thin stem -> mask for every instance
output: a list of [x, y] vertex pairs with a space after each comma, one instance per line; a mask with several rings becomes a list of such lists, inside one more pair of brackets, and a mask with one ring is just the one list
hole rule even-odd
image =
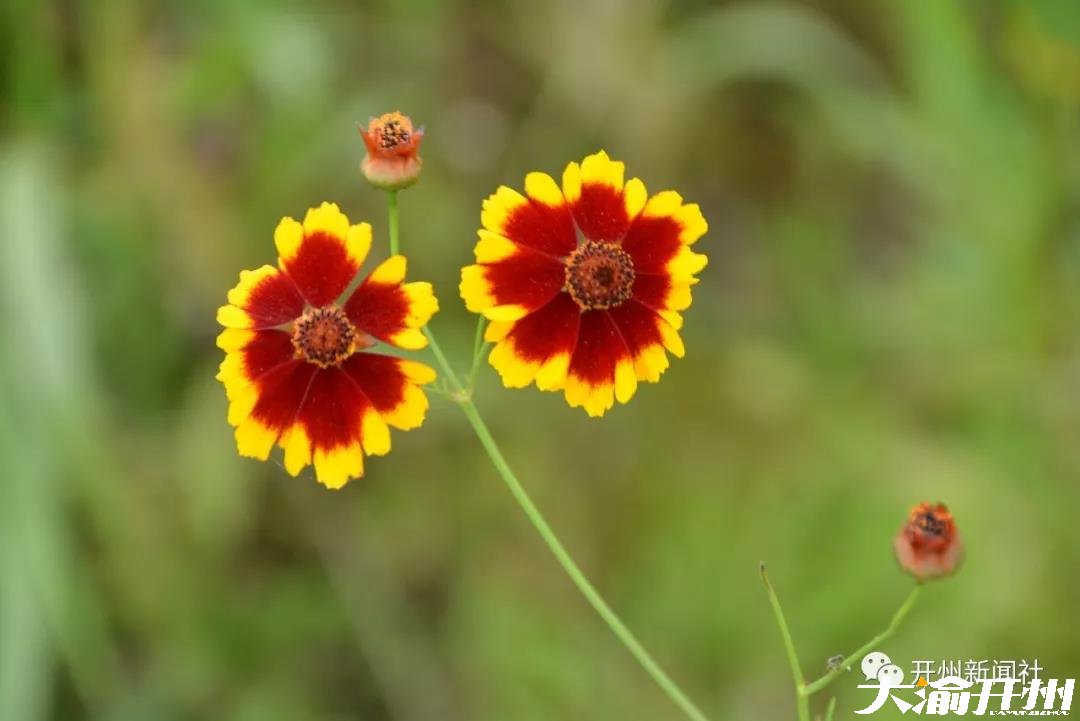
[[835, 696], [829, 698], [825, 714], [824, 721], [833, 721], [834, 717], [837, 700]]
[[441, 382], [427, 387], [427, 391], [448, 399], [452, 399], [450, 393]]
[[681, 710], [693, 721], [707, 721], [707, 717], [693, 703], [650, 655], [620, 618], [606, 602], [577, 565], [532, 500], [510, 467], [474, 403], [465, 390], [431, 331], [425, 329], [433, 354], [457, 393], [458, 402], [497, 471], [524, 512], [564, 570], [585, 598], [651, 677]]
[[[691, 721], [709, 721], [705, 715], [655, 661], [621, 619], [607, 603], [578, 566], [534, 503], [510, 467], [468, 392], [461, 382], [431, 330], [425, 326], [424, 331], [435, 359], [451, 386], [451, 394], [461, 408], [498, 473], [528, 518], [570, 579], [610, 629], [657, 684]], [[388, 192], [389, 203], [391, 251], [397, 253], [397, 206], [395, 193]]]
[[921, 590], [921, 585], [916, 585], [894, 615], [887, 628], [847, 657], [834, 669], [815, 681], [802, 687], [801, 692], [802, 696], [808, 696], [821, 690], [827, 686], [865, 654], [875, 649], [883, 642], [892, 636], [915, 603]]
[[399, 218], [397, 196], [398, 191], [394, 190], [387, 191], [389, 219], [389, 237], [390, 255], [396, 255], [399, 253]]
[[507, 463], [489, 430], [471, 399], [464, 399], [460, 405], [496, 469], [523, 510], [566, 573], [595, 610], [651, 677], [681, 710], [693, 721], [706, 721], [706, 717], [688, 698], [645, 649], [616, 613], [610, 607], [576, 564], [531, 499]]
[[468, 378], [468, 387], [471, 391], [475, 383], [475, 378], [479, 368], [485, 344], [484, 333], [486, 325], [486, 320], [481, 314], [478, 319], [474, 341], [472, 362]]
[[461, 382], [457, 376], [431, 330], [425, 326], [423, 331], [429, 342], [429, 345], [437, 361], [446, 377], [449, 382], [450, 387], [449, 392], [452, 394], [461, 392], [463, 389]]
[[810, 721], [809, 704], [808, 700], [802, 691], [805, 681], [790, 632], [778, 598], [766, 572], [765, 563], [760, 564], [760, 575], [765, 586], [771, 607], [781, 634], [791, 670], [795, 688], [798, 717], [800, 721]]

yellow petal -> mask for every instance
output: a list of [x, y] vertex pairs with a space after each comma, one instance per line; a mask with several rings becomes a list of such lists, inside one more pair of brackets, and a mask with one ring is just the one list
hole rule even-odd
[[585, 382], [570, 373], [567, 378], [564, 394], [568, 404], [572, 407], [583, 407], [590, 417], [601, 417], [614, 405], [614, 383], [606, 383], [595, 385]]
[[284, 450], [284, 466], [287, 472], [294, 477], [298, 475], [302, 469], [309, 465], [312, 461], [311, 441], [305, 429], [301, 424], [297, 423], [283, 432], [279, 440], [279, 444]]
[[587, 156], [581, 164], [581, 180], [582, 184], [591, 183], [604, 184], [612, 187], [619, 192], [623, 189], [624, 163], [611, 160], [605, 151], [601, 150], [597, 153]]
[[677, 192], [668, 190], [658, 193], [649, 199], [642, 211], [644, 215], [649, 217], [670, 216], [680, 225], [680, 242], [686, 245], [692, 244], [707, 232], [708, 227], [698, 204], [689, 204], [683, 205], [683, 199]]
[[564, 202], [562, 191], [550, 175], [540, 172], [532, 172], [526, 175], [525, 182], [526, 194], [535, 201], [551, 206], [561, 206]]
[[665, 305], [667, 309], [675, 311], [681, 311], [690, 307], [692, 303], [692, 295], [689, 283], [678, 283], [673, 285], [668, 289], [665, 301]]
[[478, 263], [494, 263], [513, 256], [519, 252], [519, 248], [510, 240], [496, 233], [482, 228], [478, 233], [480, 239], [474, 249], [475, 258]]
[[515, 321], [497, 321], [495, 322], [490, 322], [487, 326], [484, 333], [484, 340], [489, 343], [494, 343], [502, 340], [512, 331], [515, 325]]
[[693, 252], [687, 247], [682, 247], [667, 264], [667, 269], [674, 281], [687, 281], [706, 267], [708, 260], [707, 256]]
[[669, 190], [658, 193], [650, 198], [647, 202], [643, 211], [645, 215], [650, 217], [674, 215], [678, 211], [682, 204], [682, 198], [677, 192]]
[[676, 357], [681, 358], [685, 355], [685, 348], [678, 332], [665, 322], [658, 325], [664, 347]]
[[427, 397], [419, 387], [410, 384], [405, 387], [404, 396], [401, 402], [388, 412], [381, 413], [384, 421], [391, 426], [403, 430], [409, 430], [420, 426], [423, 422], [429, 405]]
[[227, 328], [244, 329], [250, 328], [255, 325], [253, 320], [244, 310], [232, 305], [226, 305], [219, 307], [216, 315], [216, 319], [219, 324]]
[[231, 353], [227, 353], [219, 366], [219, 371], [215, 378], [225, 384], [227, 391], [230, 384], [238, 381], [244, 383], [248, 382], [244, 370], [244, 357], [242, 353], [236, 352]]
[[495, 193], [483, 201], [481, 215], [481, 222], [484, 228], [497, 233], [501, 233], [510, 214], [529, 201], [521, 193], [506, 186], [500, 186]]
[[563, 352], [551, 357], [543, 363], [537, 371], [535, 381], [538, 388], [544, 391], [553, 391], [562, 390], [565, 386], [570, 359], [569, 353]]
[[390, 431], [385, 421], [373, 408], [364, 413], [362, 424], [362, 443], [364, 452], [369, 455], [384, 455], [390, 451], [391, 447]]
[[655, 344], [639, 350], [634, 360], [634, 368], [638, 380], [654, 383], [658, 382], [662, 374], [669, 366], [669, 360], [662, 346]]
[[399, 362], [399, 368], [409, 381], [421, 385], [431, 383], [437, 378], [437, 374], [435, 370], [426, 364], [416, 361], [402, 359]]
[[227, 394], [229, 398], [229, 405], [227, 413], [227, 421], [230, 425], [235, 427], [239, 426], [248, 419], [258, 400], [258, 392], [256, 387], [249, 383], [237, 383], [230, 389], [227, 385]]
[[579, 164], [575, 162], [571, 162], [567, 166], [563, 173], [562, 182], [563, 195], [568, 203], [574, 203], [580, 198], [582, 181], [581, 170]]
[[615, 370], [615, 397], [620, 403], [625, 404], [634, 396], [637, 388], [637, 380], [634, 363], [630, 358], [625, 359], [621, 359], [617, 362]]
[[627, 182], [623, 191], [623, 198], [625, 207], [629, 218], [632, 219], [636, 218], [643, 209], [647, 201], [647, 191], [643, 182], [637, 178], [632, 178]]
[[675, 218], [683, 227], [680, 237], [681, 242], [689, 245], [695, 242], [707, 232], [708, 226], [697, 203], [681, 206], [675, 214]]
[[404, 284], [402, 288], [409, 302], [409, 308], [406, 320], [407, 325], [416, 328], [424, 326], [439, 309], [437, 298], [435, 297], [432, 284], [428, 282], [413, 282]]
[[229, 303], [242, 308], [246, 306], [252, 292], [257, 285], [265, 279], [280, 272], [276, 267], [269, 265], [264, 265], [254, 270], [247, 270], [241, 271], [238, 284], [228, 292], [227, 299]]
[[400, 283], [404, 280], [407, 270], [407, 258], [403, 255], [394, 255], [384, 261], [375, 268], [369, 276], [366, 282], [385, 285], [395, 285]]
[[217, 347], [227, 352], [238, 351], [250, 343], [255, 338], [255, 332], [244, 329], [226, 328], [217, 336], [216, 341]]
[[320, 232], [325, 232], [345, 242], [350, 227], [348, 219], [335, 203], [324, 202], [317, 208], [308, 209], [303, 222], [304, 233], [308, 235]]
[[517, 355], [511, 341], [503, 341], [495, 346], [489, 356], [489, 362], [499, 374], [506, 388], [521, 388], [527, 386], [534, 380], [540, 363], [521, 358]]
[[514, 321], [523, 317], [529, 313], [529, 309], [523, 306], [513, 304], [486, 308], [482, 312], [485, 317], [492, 321]]
[[661, 317], [675, 329], [678, 330], [683, 327], [683, 318], [680, 313], [672, 310], [665, 310], [656, 311]]
[[484, 266], [478, 265], [470, 265], [462, 268], [459, 289], [460, 294], [470, 312], [479, 313], [494, 305], [494, 300], [490, 292], [490, 286], [486, 279]]
[[349, 256], [358, 267], [363, 264], [370, 250], [372, 242], [372, 229], [369, 223], [360, 223], [349, 227], [346, 238], [346, 249]]
[[256, 419], [250, 417], [236, 428], [235, 434], [239, 455], [265, 461], [278, 437], [278, 432], [264, 425]]
[[362, 477], [364, 468], [362, 448], [357, 441], [348, 445], [336, 447], [330, 450], [316, 449], [313, 455], [316, 477], [319, 482], [330, 489], [338, 489], [344, 486], [350, 479]]
[[409, 350], [418, 350], [427, 347], [429, 341], [421, 330], [414, 328], [407, 328], [390, 336], [389, 341], [393, 344], [401, 348]]
[[304, 231], [303, 226], [293, 218], [285, 217], [279, 223], [274, 232], [274, 239], [279, 258], [283, 262], [292, 258], [296, 255], [303, 239]]
[[[241, 350], [227, 352], [220, 365], [216, 378], [223, 383], [228, 402], [227, 422], [233, 426], [241, 426], [247, 422], [257, 403], [259, 396], [257, 387], [252, 383], [245, 365], [245, 355]], [[249, 331], [234, 331], [233, 333], [243, 334]], [[250, 433], [253, 429], [249, 429], [245, 432]]]

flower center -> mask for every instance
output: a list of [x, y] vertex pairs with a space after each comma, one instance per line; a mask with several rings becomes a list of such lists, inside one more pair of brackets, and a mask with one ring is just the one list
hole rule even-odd
[[342, 309], [332, 304], [319, 308], [308, 309], [295, 323], [291, 342], [299, 354], [307, 361], [324, 368], [338, 364], [355, 351], [357, 332]]
[[635, 278], [635, 272], [632, 258], [618, 245], [586, 240], [567, 259], [565, 274], [565, 289], [582, 309], [605, 309], [618, 306], [630, 298]]
[[390, 150], [400, 145], [409, 143], [411, 135], [410, 131], [406, 128], [397, 120], [389, 120], [382, 125], [378, 133], [378, 141], [379, 147], [385, 150]]

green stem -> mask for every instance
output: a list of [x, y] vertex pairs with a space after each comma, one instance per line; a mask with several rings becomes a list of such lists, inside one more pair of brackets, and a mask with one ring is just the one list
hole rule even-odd
[[801, 667], [789, 629], [778, 598], [766, 572], [765, 564], [763, 562], [760, 566], [760, 574], [766, 589], [769, 601], [782, 637], [793, 679], [796, 692], [797, 713], [800, 721], [810, 721], [809, 702], [807, 697], [802, 692], [805, 682]]
[[824, 717], [824, 721], [833, 721], [834, 717], [837, 700], [835, 696], [834, 696], [829, 699]]
[[477, 324], [474, 341], [472, 362], [468, 378], [467, 387], [471, 390], [474, 386], [476, 377], [482, 356], [484, 347], [486, 344], [484, 340], [484, 333], [486, 325], [486, 319], [480, 314]]
[[[495, 468], [515, 499], [570, 579], [610, 629], [657, 684], [691, 721], [708, 721], [707, 717], [685, 694], [650, 655], [621, 619], [602, 597], [578, 566], [534, 503], [510, 467], [468, 392], [461, 382], [431, 330], [425, 326], [424, 331], [435, 359], [451, 387], [452, 396], [460, 406]], [[388, 192], [391, 252], [398, 253], [398, 231], [396, 194]]]
[[599, 593], [577, 565], [532, 500], [510, 467], [474, 403], [464, 389], [431, 331], [425, 330], [437, 362], [456, 390], [458, 402], [497, 471], [524, 512], [571, 580], [594, 609], [645, 670], [678, 707], [693, 721], [708, 721], [706, 717], [663, 670]]
[[471, 398], [461, 402], [461, 407], [499, 474], [520, 506], [561, 566], [582, 594], [618, 638], [659, 686], [687, 716], [695, 721], [706, 721], [706, 717], [663, 670], [593, 586], [571, 557], [510, 468]]
[[396, 255], [399, 253], [399, 219], [397, 195], [396, 189], [387, 191], [389, 218], [389, 235], [390, 255]]
[[886, 629], [848, 656], [834, 669], [815, 681], [802, 687], [801, 692], [802, 696], [808, 696], [823, 689], [867, 653], [878, 648], [880, 644], [892, 636], [915, 603], [922, 587], [917, 584], [897, 611]]
[[428, 340], [429, 345], [436, 360], [447, 379], [451, 387], [450, 389], [451, 393], [460, 392], [465, 389], [450, 363], [447, 357], [442, 350], [430, 328], [425, 326], [423, 331]]

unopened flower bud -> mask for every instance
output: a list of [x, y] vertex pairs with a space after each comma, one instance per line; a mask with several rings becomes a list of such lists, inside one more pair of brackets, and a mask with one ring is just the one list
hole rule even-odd
[[919, 582], [951, 574], [963, 560], [964, 548], [951, 514], [945, 505], [923, 502], [912, 509], [908, 519], [894, 540], [894, 549], [899, 563], [903, 569], [914, 576]]
[[367, 154], [361, 164], [361, 169], [366, 179], [376, 187], [386, 190], [396, 190], [408, 187], [417, 180], [421, 172], [422, 160], [419, 155], [419, 148], [424, 132], [423, 127], [414, 129], [411, 119], [397, 110], [369, 120], [367, 127], [360, 127], [360, 133], [366, 146]]

